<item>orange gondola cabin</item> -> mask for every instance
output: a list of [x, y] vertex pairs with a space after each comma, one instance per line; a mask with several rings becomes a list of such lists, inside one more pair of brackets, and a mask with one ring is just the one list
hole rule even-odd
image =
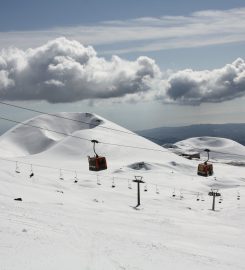
[[210, 150], [208, 149], [203, 150], [208, 153], [208, 159], [203, 163], [198, 164], [197, 174], [203, 176], [208, 176], [213, 175], [213, 165], [210, 163], [208, 163], [209, 158], [209, 154]]
[[105, 157], [99, 156], [98, 155], [95, 151], [95, 143], [99, 143], [98, 142], [97, 140], [91, 140], [91, 141], [93, 144], [93, 148], [95, 155], [96, 156], [92, 157], [88, 156], [89, 168], [90, 171], [97, 171], [106, 170], [107, 168], [107, 162]]
[[198, 175], [205, 176], [213, 175], [213, 166], [212, 164], [202, 163], [198, 165]]

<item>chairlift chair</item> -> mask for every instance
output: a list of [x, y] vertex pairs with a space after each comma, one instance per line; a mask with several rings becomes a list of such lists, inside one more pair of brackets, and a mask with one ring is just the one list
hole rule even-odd
[[75, 172], [74, 183], [77, 183], [78, 181], [77, 174], [76, 170]]
[[220, 194], [219, 200], [219, 204], [221, 204], [223, 200], [222, 194], [221, 196]]
[[59, 178], [60, 180], [64, 180], [63, 175], [61, 169], [60, 170], [60, 174]]
[[32, 166], [31, 164], [31, 169], [29, 177], [32, 178], [34, 175], [33, 168], [32, 170]]
[[128, 179], [128, 189], [132, 189], [131, 183], [130, 183]]
[[98, 174], [97, 177], [97, 185], [101, 185], [101, 184]]
[[115, 183], [114, 178], [113, 176], [112, 184], [112, 188], [115, 188]]
[[18, 166], [18, 162], [16, 160], [16, 167], [15, 171], [16, 173], [20, 173], [19, 167]]
[[95, 150], [95, 144], [100, 142], [96, 141], [98, 140], [91, 140], [91, 141], [93, 144], [93, 149], [95, 156], [93, 157], [88, 156], [89, 168], [90, 171], [98, 171], [105, 170], [107, 169], [107, 165], [106, 158], [98, 155]]

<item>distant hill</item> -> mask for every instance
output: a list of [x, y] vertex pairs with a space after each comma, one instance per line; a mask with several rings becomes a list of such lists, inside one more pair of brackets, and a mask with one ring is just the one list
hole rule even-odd
[[194, 125], [178, 127], [163, 127], [145, 130], [135, 132], [140, 135], [146, 137], [152, 137], [152, 141], [160, 145], [171, 143], [175, 143], [182, 140], [193, 137], [200, 137], [204, 136], [219, 137], [230, 139], [235, 141], [241, 144], [245, 145], [245, 123], [241, 124], [206, 124]]
[[173, 152], [178, 154], [195, 153], [200, 153], [202, 157], [207, 157], [207, 153], [201, 152], [201, 154], [199, 150], [208, 149], [210, 150], [210, 159], [215, 160], [221, 162], [225, 162], [234, 165], [241, 166], [245, 166], [245, 146], [234, 141], [229, 139], [217, 137], [204, 137], [194, 137], [184, 140], [183, 140], [171, 145], [171, 148], [168, 148]]

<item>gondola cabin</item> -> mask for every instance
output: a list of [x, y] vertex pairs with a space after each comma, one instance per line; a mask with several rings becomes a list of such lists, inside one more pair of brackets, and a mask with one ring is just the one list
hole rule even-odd
[[206, 176], [213, 175], [213, 165], [208, 163], [200, 163], [198, 166], [197, 174], [202, 176]]
[[98, 143], [96, 144], [100, 143], [96, 140], [91, 140], [91, 141], [93, 144], [93, 149], [95, 156], [93, 157], [88, 156], [89, 168], [90, 171], [97, 171], [106, 170], [107, 168], [107, 163], [106, 158], [98, 155], [95, 150], [95, 144]]
[[209, 159], [209, 155], [210, 151], [209, 149], [206, 149], [203, 151], [207, 152], [208, 157], [206, 161], [203, 163], [198, 164], [197, 174], [203, 176], [207, 176], [205, 177], [212, 175], [213, 175], [213, 165], [210, 163], [208, 163]]
[[98, 171], [105, 170], [107, 169], [107, 165], [106, 158], [104, 157], [96, 156], [94, 157], [88, 157], [89, 165], [89, 170], [92, 171]]

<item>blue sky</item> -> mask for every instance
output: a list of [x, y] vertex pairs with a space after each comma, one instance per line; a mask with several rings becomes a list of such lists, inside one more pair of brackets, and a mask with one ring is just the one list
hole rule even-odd
[[16, 1], [11, 0], [7, 1], [1, 1], [0, 18], [1, 18], [0, 31], [27, 30], [40, 29], [58, 26], [70, 26], [84, 24], [91, 24], [103, 21], [116, 20], [122, 20], [140, 17], [156, 17], [164, 15], [187, 15], [195, 11], [211, 9], [216, 9], [221, 10], [242, 7], [244, 6], [243, 1], [233, 0], [234, 1], [214, 0], [201, 1], [193, 0], [174, 0], [168, 1], [156, 0], [152, 1], [146, 0], [126, 0], [122, 1], [118, 0], [79, 0], [73, 1], [55, 0], [49, 1], [45, 0], [41, 1], [25, 0], [21, 1], [15, 0]]
[[[2, 69], [0, 60], [0, 99], [9, 100], [18, 104], [37, 108], [51, 112], [60, 111], [88, 111], [97, 113], [130, 129], [145, 129], [160, 126], [173, 126], [200, 123], [244, 122], [244, 92], [243, 87], [244, 65], [242, 61], [233, 62], [239, 58], [244, 59], [245, 28], [245, 5], [243, 1], [225, 1], [221, 0], [205, 1], [190, 0], [182, 1], [145, 1], [94, 0], [80, 1], [47, 1], [1, 1], [0, 18], [0, 45], [3, 61], [7, 63]], [[86, 85], [88, 93], [80, 94], [77, 102], [74, 94], [80, 89], [76, 86], [71, 94], [57, 99], [49, 95], [43, 96], [48, 91], [55, 91], [59, 94], [70, 90], [74, 85], [74, 76], [70, 77], [65, 73], [66, 80], [71, 82], [66, 85], [57, 73], [51, 75], [38, 70], [42, 65], [35, 65], [38, 74], [42, 74], [35, 85], [31, 82], [37, 77], [25, 70], [19, 71], [26, 62], [30, 65], [34, 62], [29, 58], [46, 59], [49, 67], [53, 67], [62, 46], [62, 56], [80, 64], [79, 56], [83, 48], [67, 41], [74, 40], [85, 46], [93, 46], [94, 52], [86, 52], [94, 64], [86, 71], [93, 69], [96, 73], [87, 75], [97, 77], [102, 72], [99, 66], [103, 58], [108, 84], [104, 84], [105, 93], [99, 88], [95, 91]], [[121, 78], [115, 74], [112, 81], [109, 70], [115, 65], [125, 76], [125, 82], [121, 83]], [[29, 92], [42, 84], [49, 89], [38, 89], [40, 98], [36, 98]], [[0, 110], [3, 116], [16, 113], [1, 105]], [[18, 112], [17, 120], [23, 120], [34, 115]], [[143, 73], [145, 77], [140, 79], [140, 84], [134, 78]], [[6, 52], [10, 47], [16, 47], [18, 52]], [[78, 54], [70, 54], [70, 50], [80, 50]], [[99, 80], [92, 83], [95, 88], [99, 85]], [[40, 53], [43, 49], [47, 53], [41, 58]], [[106, 88], [113, 89], [114, 93], [108, 93]], [[53, 59], [48, 59], [51, 50]], [[120, 60], [111, 58], [115, 54]], [[49, 41], [54, 41], [51, 45], [47, 45]], [[80, 86], [84, 82], [79, 78]], [[193, 88], [186, 94], [186, 89]], [[29, 48], [34, 51], [26, 53]], [[60, 36], [67, 38], [61, 41]], [[45, 81], [41, 81], [41, 77], [45, 77]], [[5, 127], [7, 123], [0, 123]], [[57, 91], [62, 87], [62, 92]], [[67, 72], [66, 68], [61, 72]], [[225, 77], [225, 83], [221, 80]], [[13, 71], [13, 61], [15, 66]]]

